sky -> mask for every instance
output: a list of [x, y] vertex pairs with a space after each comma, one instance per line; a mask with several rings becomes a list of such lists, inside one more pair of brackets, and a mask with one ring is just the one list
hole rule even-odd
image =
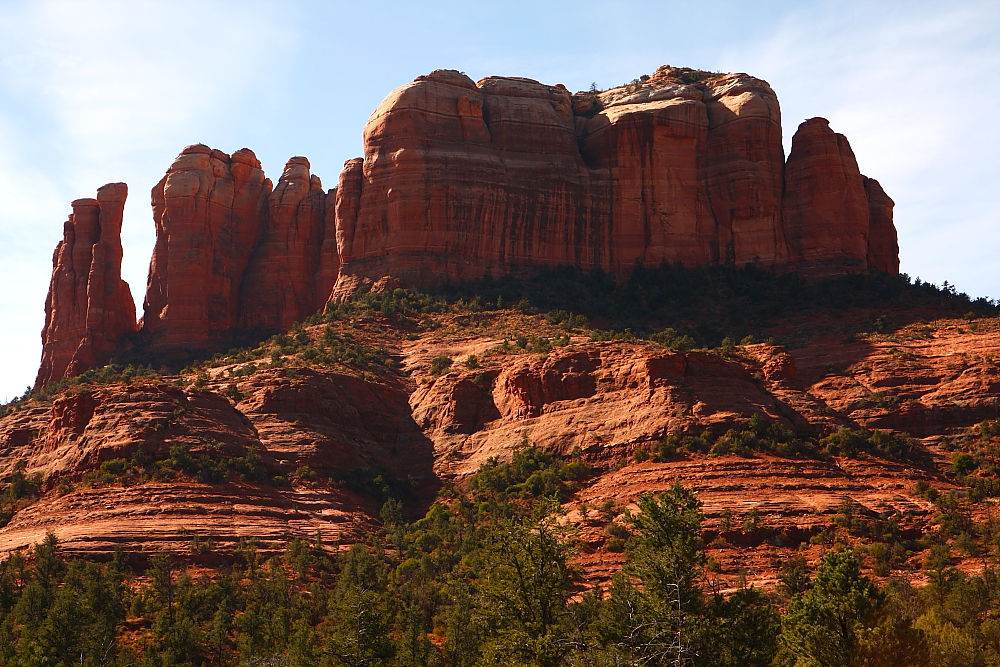
[[124, 274], [140, 309], [154, 237], [149, 192], [184, 145], [200, 142], [230, 153], [244, 146], [253, 149], [274, 181], [289, 156], [306, 155], [327, 188], [334, 186], [344, 160], [361, 155], [361, 133], [368, 116], [391, 90], [435, 69], [458, 69], [477, 79], [491, 75], [524, 76], [578, 90], [619, 86], [664, 64], [716, 71], [746, 72], [769, 81], [781, 102], [786, 153], [798, 122], [819, 115], [848, 137], [863, 173], [878, 180], [894, 200], [902, 271], [939, 285], [946, 281], [973, 296], [1000, 298], [998, 215], [1000, 208], [1000, 87], [993, 83], [1000, 64], [1000, 3], [989, 1], [773, 0], [625, 1], [541, 0], [492, 3], [271, 0], [0, 0], [0, 401], [20, 396], [37, 372], [52, 254], [74, 199], [92, 196], [105, 182], [126, 181], [130, 190], [123, 226]]

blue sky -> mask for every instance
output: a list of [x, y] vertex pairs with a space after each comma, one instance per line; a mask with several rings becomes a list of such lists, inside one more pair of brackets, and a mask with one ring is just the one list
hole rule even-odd
[[0, 0], [0, 351], [0, 401], [21, 393], [37, 370], [51, 256], [73, 199], [91, 196], [105, 182], [124, 181], [131, 187], [123, 231], [124, 274], [140, 307], [154, 235], [148, 193], [184, 144], [202, 142], [228, 152], [250, 146], [275, 180], [289, 155], [306, 155], [328, 188], [334, 185], [343, 161], [361, 154], [361, 132], [367, 117], [390, 90], [436, 68], [460, 69], [476, 79], [490, 75], [525, 76], [577, 90], [621, 84], [666, 64], [720, 71], [744, 71], [769, 81], [782, 102], [786, 148], [799, 121], [821, 115], [850, 139], [863, 173], [878, 179], [895, 202], [903, 271], [939, 284], [946, 280], [974, 296], [1000, 297], [998, 210], [1000, 203], [1000, 94], [994, 81], [1000, 64], [1000, 5], [995, 2], [879, 2], [875, 0], [643, 2], [331, 2], [247, 0]]

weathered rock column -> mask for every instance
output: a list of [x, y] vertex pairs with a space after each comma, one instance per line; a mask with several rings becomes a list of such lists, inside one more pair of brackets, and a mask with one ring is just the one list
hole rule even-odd
[[71, 377], [107, 362], [123, 335], [136, 329], [135, 307], [128, 284], [121, 279], [122, 246], [120, 238], [124, 203], [127, 196], [127, 186], [123, 183], [112, 183], [99, 188], [96, 199], [79, 199], [72, 202], [73, 212], [64, 225], [64, 239], [58, 244], [53, 257], [53, 271], [45, 307], [46, 319], [42, 333], [43, 345], [42, 360], [35, 384], [36, 388], [65, 377]]

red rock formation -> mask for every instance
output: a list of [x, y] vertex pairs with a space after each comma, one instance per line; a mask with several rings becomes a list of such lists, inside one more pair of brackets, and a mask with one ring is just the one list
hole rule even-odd
[[813, 276], [874, 269], [893, 271], [891, 208], [873, 191], [881, 231], [869, 257], [869, 199], [850, 146], [820, 118], [804, 123], [796, 135], [788, 165], [784, 165], [778, 100], [766, 82], [743, 74], [717, 75], [665, 66], [645, 80], [603, 92], [570, 96], [562, 86], [547, 86], [528, 79], [489, 77], [476, 83], [456, 71], [438, 70], [392, 92], [374, 112], [364, 131], [365, 158], [346, 165], [336, 215], [341, 270], [333, 298], [343, 298], [356, 288], [390, 274], [409, 285], [421, 287], [544, 266], [571, 265], [626, 277], [636, 265], [680, 262], [687, 265], [760, 263], [765, 266], [794, 266]]
[[[726, 508], [742, 516], [755, 507], [769, 532], [797, 538], [761, 546], [759, 566], [767, 572], [776, 556], [797, 554], [798, 542], [832, 526], [845, 496], [870, 509], [896, 509], [907, 530], [930, 530], [935, 507], [912, 490], [919, 479], [943, 490], [954, 484], [930, 466], [891, 462], [876, 456], [819, 460], [807, 456], [735, 455], [683, 452], [650, 460], [640, 455], [669, 434], [724, 433], [756, 414], [814, 436], [841, 426], [901, 429], [923, 437], [939, 471], [950, 470], [951, 453], [934, 447], [935, 439], [1000, 415], [1000, 327], [993, 318], [980, 318], [974, 330], [965, 319], [926, 322], [927, 310], [893, 314], [915, 323], [900, 328], [891, 339], [877, 335], [845, 343], [842, 332], [815, 322], [809, 345], [788, 352], [770, 344], [745, 345], [733, 360], [702, 352], [675, 353], [641, 342], [588, 342], [580, 338], [546, 353], [488, 354], [505, 336], [546, 326], [536, 318], [510, 312], [487, 314], [475, 329], [432, 328], [411, 341], [412, 330], [367, 321], [360, 329], [342, 324], [370, 344], [386, 346], [406, 371], [296, 366], [305, 358], [288, 358], [289, 367], [262, 369], [248, 375], [230, 376], [234, 366], [214, 368], [197, 392], [161, 382], [111, 384], [29, 405], [0, 419], [0, 477], [6, 479], [21, 459], [29, 475], [40, 473], [45, 490], [64, 482], [65, 495], [50, 493], [18, 511], [0, 531], [0, 554], [26, 546], [51, 527], [69, 553], [106, 554], [115, 547], [184, 550], [191, 531], [214, 538], [223, 554], [252, 534], [279, 550], [290, 536], [352, 543], [377, 522], [380, 503], [327, 480], [349, 470], [387, 468], [402, 480], [412, 475], [429, 503], [435, 482], [469, 475], [492, 457], [507, 461], [526, 435], [531, 443], [550, 452], [568, 454], [578, 446], [594, 473], [579, 483], [577, 498], [567, 504], [566, 520], [580, 525], [585, 542], [595, 509], [580, 517], [579, 501], [597, 509], [609, 499], [622, 508], [642, 493], [662, 491], [678, 480], [701, 494], [711, 532]], [[182, 473], [161, 481], [134, 480], [97, 489], [74, 483], [109, 459], [128, 458], [141, 447], [150, 459], [163, 459], [174, 445], [188, 445], [193, 455], [237, 457], [256, 449], [269, 476], [292, 478], [302, 465], [318, 473], [316, 481], [279, 485], [237, 478], [207, 484]], [[443, 353], [457, 360], [478, 354], [478, 369], [456, 364], [439, 376], [430, 373], [430, 361]], [[714, 546], [713, 557], [730, 559], [732, 579], [752, 550]], [[618, 565], [595, 552], [588, 571], [611, 573]], [[737, 531], [726, 536], [731, 545], [764, 536]], [[838, 323], [857, 326], [873, 313], [853, 312]], [[326, 324], [306, 329], [314, 339], [322, 339]], [[424, 315], [445, 325], [454, 315]], [[801, 329], [797, 318], [777, 325]]]
[[319, 177], [310, 174], [310, 163], [305, 157], [292, 157], [288, 161], [276, 187], [267, 199], [267, 228], [247, 267], [240, 296], [240, 325], [245, 328], [260, 327], [273, 330], [287, 330], [295, 322], [300, 322], [317, 310], [316, 275], [319, 270], [325, 230], [325, 195]]
[[250, 257], [264, 230], [267, 203], [271, 185], [252, 151], [243, 148], [231, 156], [197, 143], [184, 149], [152, 192], [153, 213], [156, 226], [156, 242], [150, 268], [142, 326], [160, 348], [191, 348], [206, 347], [239, 325], [239, 292]]
[[[343, 299], [360, 286], [425, 287], [548, 266], [569, 265], [625, 278], [638, 265], [656, 266], [662, 263], [742, 265], [749, 262], [819, 276], [866, 270], [899, 271], [891, 202], [876, 182], [861, 176], [847, 140], [818, 118], [803, 123], [794, 137], [792, 154], [784, 165], [777, 98], [766, 82], [743, 74], [717, 74], [663, 66], [650, 77], [607, 91], [572, 95], [564, 88], [521, 78], [489, 77], [476, 83], [460, 72], [440, 69], [392, 92], [372, 115], [364, 131], [365, 158], [347, 161], [337, 189], [326, 194], [305, 157], [290, 158], [274, 192], [250, 149], [229, 155], [200, 144], [185, 147], [152, 193], [157, 239], [151, 264], [141, 328], [156, 349], [198, 351], [224, 346], [235, 329], [285, 329], [321, 308], [328, 298]], [[50, 353], [69, 363], [83, 335], [78, 315], [60, 315], [58, 305], [48, 337]], [[122, 327], [115, 321], [96, 355], [84, 344], [72, 372], [85, 370], [107, 356]], [[39, 378], [58, 376], [47, 361]], [[78, 293], [60, 281], [53, 293]], [[90, 262], [80, 248], [72, 261]]]
[[123, 210], [128, 188], [124, 183], [112, 183], [99, 188], [96, 199], [80, 199], [72, 202], [73, 212], [64, 226], [64, 239], [58, 245], [53, 256], [53, 272], [45, 308], [46, 320], [42, 333], [43, 345], [42, 360], [35, 384], [36, 388], [65, 377], [70, 377], [108, 361], [123, 334], [135, 330], [135, 307], [128, 284], [121, 279], [122, 248], [120, 238]]
[[[316, 274], [314, 310], [320, 310], [324, 307], [335, 284], [340, 271], [341, 260], [338, 252], [337, 229], [336, 223], [338, 206], [337, 202], [341, 200], [345, 187], [345, 176], [350, 173], [345, 164], [338, 187], [330, 190], [326, 195], [324, 202], [324, 235], [320, 251], [319, 268]], [[360, 195], [359, 188], [355, 194]], [[360, 174], [360, 166], [356, 171]], [[356, 201], [352, 197], [348, 197], [352, 201]]]
[[800, 264], [800, 271], [807, 274], [824, 274], [849, 271], [865, 271], [868, 259], [869, 211], [863, 180], [847, 138], [833, 132], [825, 118], [814, 118], [801, 123], [793, 138], [791, 151], [785, 171], [785, 193], [783, 203], [784, 222], [794, 261]]
[[606, 228], [597, 228], [585, 241], [595, 249], [593, 263], [586, 268], [604, 268], [617, 275], [628, 274], [638, 262], [656, 265], [662, 260], [671, 262], [711, 256], [714, 229], [708, 197], [702, 178], [701, 157], [705, 150], [708, 123], [701, 91], [693, 87], [669, 84], [653, 90], [609, 91], [596, 100], [576, 107], [585, 112], [589, 103], [603, 108], [590, 118], [578, 117], [577, 127], [582, 155], [592, 169], [593, 195], [587, 210], [597, 220], [607, 219]]
[[782, 181], [784, 162], [779, 104], [776, 96], [766, 82], [743, 74], [730, 74], [710, 81], [704, 99], [709, 121], [708, 141], [705, 150], [705, 177], [716, 225], [718, 255], [713, 255], [713, 261], [741, 265], [758, 260], [766, 266], [783, 263], [788, 253], [781, 219]]
[[342, 275], [339, 290], [348, 294], [360, 280], [391, 273], [409, 284], [426, 285], [477, 277], [490, 267], [502, 272], [516, 266], [571, 263], [597, 269], [604, 261], [593, 254], [609, 249], [593, 242], [606, 236], [597, 226], [608, 224], [590, 213], [603, 208], [591, 201], [590, 172], [577, 150], [570, 94], [562, 87], [546, 86], [527, 79], [489, 78], [477, 83], [454, 71], [437, 71], [395, 91], [376, 109], [364, 131], [366, 153], [358, 189], [358, 162], [348, 163], [342, 180], [344, 193], [338, 197], [338, 239], [341, 261], [351, 268]]
[[864, 186], [868, 201], [870, 223], [869, 230], [867, 263], [869, 268], [895, 275], [899, 270], [899, 252], [896, 229], [893, 223], [893, 212], [894, 202], [883, 190], [877, 180], [863, 177]]

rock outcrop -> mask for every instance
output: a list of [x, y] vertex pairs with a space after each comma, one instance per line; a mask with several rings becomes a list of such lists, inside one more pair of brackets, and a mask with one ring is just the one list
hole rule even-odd
[[[787, 164], [784, 159], [778, 99], [765, 81], [743, 74], [718, 74], [663, 66], [651, 76], [609, 91], [571, 94], [565, 87], [517, 77], [489, 77], [476, 82], [458, 71], [438, 70], [392, 92], [371, 116], [364, 130], [365, 157], [346, 161], [337, 188], [326, 193], [306, 157], [291, 157], [274, 190], [252, 151], [244, 148], [230, 155], [201, 144], [186, 146], [151, 193], [156, 233], [139, 339], [158, 352], [179, 357], [224, 348], [242, 331], [281, 331], [358, 289], [425, 288], [482, 277], [564, 265], [625, 278], [639, 265], [758, 265], [819, 276], [874, 270], [898, 273], [898, 253], [891, 201], [876, 181], [862, 176], [847, 140], [819, 117], [804, 122], [795, 134]], [[80, 292], [79, 270], [73, 266], [74, 287], [53, 275], [52, 324], [39, 383], [63, 376], [80, 346], [72, 374], [101, 362], [130, 323], [121, 323], [122, 308], [112, 308], [114, 322], [96, 325], [101, 343], [86, 342], [77, 300], [61, 315], [66, 294]]]
[[243, 148], [231, 156], [197, 143], [184, 149], [152, 192], [153, 215], [156, 227], [156, 241], [150, 266], [142, 329], [162, 348], [204, 348], [239, 326], [239, 296], [241, 284], [252, 254], [265, 230], [268, 197], [272, 188], [253, 152]]
[[127, 195], [127, 186], [123, 183], [112, 183], [99, 188], [96, 199], [79, 199], [72, 202], [73, 211], [64, 226], [64, 237], [55, 250], [53, 258], [53, 271], [45, 307], [46, 319], [42, 333], [43, 353], [35, 387], [75, 375], [107, 362], [124, 334], [135, 330], [135, 307], [128, 284], [121, 279], [122, 247], [120, 237], [124, 205]]
[[326, 196], [319, 177], [310, 174], [310, 163], [305, 157], [297, 156], [288, 161], [276, 187], [267, 200], [266, 230], [247, 267], [240, 295], [240, 326], [244, 328], [259, 327], [268, 330], [287, 330], [293, 323], [304, 319], [323, 306], [328, 292], [317, 302], [317, 274], [324, 245]]
[[[414, 516], [431, 501], [437, 486], [465, 478], [493, 457], [507, 461], [525, 440], [545, 451], [580, 458], [593, 467], [561, 519], [578, 527], [586, 547], [578, 562], [592, 578], [607, 578], [622, 564], [603, 547], [606, 523], [593, 523], [609, 501], [621, 510], [642, 493], [663, 491], [677, 480], [700, 494], [707, 520], [705, 538], [733, 584], [747, 561], [771, 577], [781, 558], [826, 548], [808, 541], [819, 532], [833, 529], [847, 497], [864, 513], [896, 512], [902, 529], [917, 537], [930, 529], [938, 507], [914, 490], [919, 481], [942, 491], [955, 488], [950, 451], [936, 446], [942, 436], [960, 434], [979, 421], [1000, 418], [1000, 325], [995, 318], [926, 320], [935, 313], [924, 308], [891, 314], [910, 325], [845, 341], [839, 325], [862, 326], [878, 311], [847, 311], [834, 324], [818, 321], [808, 324], [810, 344], [789, 350], [767, 343], [742, 345], [730, 359], [703, 351], [673, 352], [642, 341], [590, 341], [582, 334], [542, 354], [502, 345], [505, 337], [534, 332], [551, 337], [558, 329], [541, 318], [508, 311], [421, 314], [425, 331], [381, 317], [337, 321], [304, 327], [311, 343], [284, 357], [284, 366], [263, 368], [243, 360], [174, 378], [96, 385], [26, 405], [0, 419], [0, 479], [8, 479], [17, 466], [41, 478], [43, 494], [20, 507], [0, 532], [0, 553], [22, 549], [53, 529], [67, 553], [107, 557], [117, 545], [131, 550], [188, 552], [193, 533], [212, 540], [221, 554], [232, 553], [242, 539], [256, 537], [272, 553], [294, 537], [343, 547], [375, 528], [386, 489], [407, 494]], [[754, 413], [805, 438], [845, 426], [906, 430], [923, 439], [933, 463], [897, 462], [875, 454], [854, 458], [756, 452], [726, 453]], [[348, 336], [371, 349], [383, 348], [396, 364], [362, 367], [318, 361], [305, 352]], [[169, 462], [184, 447], [192, 461], [233, 462], [255, 451], [261, 475], [212, 477]], [[689, 443], [707, 431], [713, 434], [713, 450], [682, 448], [672, 455], [655, 452], [667, 436]], [[765, 532], [722, 528], [725, 515], [738, 525], [753, 512]], [[798, 318], [774, 323], [779, 330], [800, 330], [805, 324]], [[438, 374], [432, 362], [443, 355], [457, 362]], [[146, 465], [146, 477], [122, 468]]]
[[862, 271], [868, 269], [868, 251], [870, 218], [868, 198], [861, 173], [846, 137], [833, 132], [825, 118], [813, 118], [802, 123], [793, 137], [792, 148], [785, 170], [785, 192], [783, 210], [785, 228], [800, 271], [820, 275], [852, 269]]
[[894, 203], [892, 199], [888, 197], [877, 180], [864, 177], [864, 186], [868, 201], [869, 217], [868, 264], [870, 268], [895, 275], [899, 273], [899, 250], [896, 230], [893, 221], [893, 211]]
[[309, 161], [303, 157], [290, 158], [274, 190], [255, 155], [248, 148], [237, 151], [231, 156], [200, 144], [185, 148], [152, 193], [157, 239], [150, 270], [142, 328], [158, 349], [210, 349], [223, 345], [234, 331], [249, 329], [274, 331], [285, 330], [320, 309], [326, 301], [339, 268], [335, 241], [332, 211], [326, 211], [336, 194], [324, 192], [320, 178], [311, 174]]
[[[779, 103], [776, 96], [766, 82], [743, 74], [732, 74], [707, 80], [703, 98], [708, 118], [708, 139], [705, 149], [705, 182], [714, 217], [716, 240], [712, 262], [741, 265], [757, 261], [769, 266], [784, 264], [790, 260], [781, 215], [784, 157]], [[684, 263], [703, 263], [686, 257]]]
[[650, 77], [607, 91], [570, 95], [565, 88], [518, 78], [489, 77], [476, 83], [458, 71], [438, 70], [392, 92], [372, 115], [364, 131], [365, 159], [348, 163], [341, 181], [351, 189], [336, 219], [341, 269], [333, 298], [342, 299], [359, 286], [390, 275], [409, 286], [422, 287], [545, 266], [570, 265], [623, 278], [639, 264], [681, 263], [687, 265], [756, 263], [821, 276], [872, 270], [898, 271], [892, 248], [891, 202], [878, 187], [867, 187], [846, 138], [833, 132], [823, 118], [805, 121], [796, 133], [787, 165], [784, 160], [778, 100], [766, 82], [744, 74], [715, 74], [663, 66]]

